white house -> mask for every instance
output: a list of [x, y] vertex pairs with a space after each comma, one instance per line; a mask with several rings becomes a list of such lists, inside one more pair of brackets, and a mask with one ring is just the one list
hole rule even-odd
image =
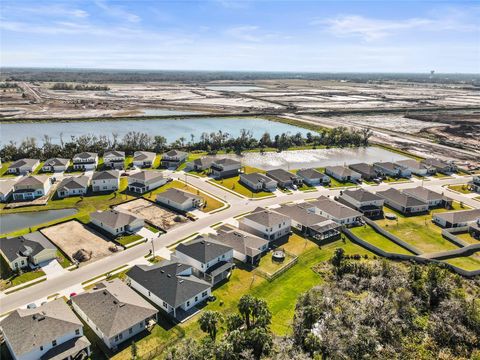
[[428, 204], [429, 208], [440, 207], [438, 206], [449, 207], [452, 205], [453, 200], [441, 194], [426, 188], [420, 186], [413, 188], [403, 190], [403, 193], [418, 199]]
[[297, 176], [299, 176], [306, 184], [310, 186], [325, 185], [330, 183], [330, 177], [316, 170], [316, 169], [311, 168], [309, 169], [302, 169], [297, 171]]
[[7, 173], [11, 174], [24, 175], [31, 173], [35, 170], [40, 163], [41, 162], [37, 159], [21, 159], [16, 161], [11, 164], [10, 165], [7, 170]]
[[40, 197], [46, 195], [49, 191], [51, 187], [51, 181], [49, 177], [45, 175], [32, 175], [30, 176], [25, 176], [18, 180], [14, 185], [13, 199], [18, 201], [27, 200], [32, 200]]
[[56, 191], [59, 198], [63, 198], [73, 196], [82, 196], [86, 194], [88, 190], [88, 188], [90, 181], [90, 177], [83, 175], [78, 176], [66, 177], [58, 184]]
[[106, 151], [103, 156], [104, 166], [108, 168], [115, 169], [120, 169], [118, 170], [124, 169], [125, 161], [125, 152], [121, 151], [112, 150], [110, 151]]
[[310, 210], [315, 212], [317, 214], [323, 216], [336, 222], [341, 225], [355, 225], [361, 221], [362, 213], [349, 207], [339, 203], [324, 196], [320, 196], [317, 200], [311, 202], [305, 203], [310, 206]]
[[137, 231], [141, 229], [144, 225], [144, 219], [139, 217], [134, 216], [133, 214], [121, 211], [115, 210], [107, 210], [103, 211], [97, 211], [90, 214], [90, 219], [93, 224], [97, 226], [111, 234], [115, 236], [120, 235], [126, 233], [132, 233]]
[[115, 170], [107, 170], [105, 171], [100, 171], [93, 173], [91, 181], [92, 187], [93, 192], [97, 192], [114, 191], [118, 190], [120, 186], [120, 175], [119, 171]]
[[42, 171], [45, 172], [63, 172], [67, 170], [70, 163], [70, 159], [58, 158], [52, 158], [45, 161], [42, 167]]
[[174, 188], [171, 188], [167, 190], [158, 194], [156, 198], [156, 202], [158, 203], [182, 212], [186, 212], [199, 207], [203, 206], [203, 198], [200, 196]]
[[14, 185], [16, 181], [16, 179], [6, 179], [4, 180], [0, 180], [0, 202], [5, 202], [9, 200], [14, 190]]
[[473, 209], [471, 210], [457, 211], [438, 213], [433, 214], [432, 221], [441, 227], [448, 228], [463, 227], [476, 222], [480, 221], [480, 209]]
[[188, 153], [182, 151], [176, 150], [170, 150], [162, 155], [161, 162], [161, 166], [168, 168], [177, 167], [187, 159], [188, 155]]
[[361, 180], [361, 174], [346, 167], [342, 166], [327, 166], [325, 169], [325, 173], [330, 176], [341, 182], [357, 182]]
[[383, 212], [384, 198], [366, 190], [359, 188], [361, 189], [349, 190], [341, 191], [338, 200], [343, 203], [361, 212], [368, 217], [373, 217], [380, 216]]
[[33, 309], [17, 309], [4, 318], [0, 323], [0, 328], [9, 352], [15, 360], [66, 359], [71, 360], [90, 357], [90, 343], [83, 333], [83, 325], [63, 299], [56, 299]]
[[387, 176], [394, 177], [398, 177], [409, 178], [411, 175], [411, 170], [406, 166], [404, 166], [398, 163], [388, 162], [377, 162], [373, 164], [374, 168], [379, 172]]
[[422, 213], [427, 212], [429, 208], [429, 204], [417, 198], [401, 192], [394, 188], [390, 188], [384, 191], [378, 191], [375, 193], [385, 199], [385, 204], [396, 210], [397, 210], [406, 215]]
[[246, 231], [271, 241], [276, 240], [282, 237], [290, 235], [291, 229], [291, 219], [288, 217], [267, 209], [259, 207], [257, 208], [251, 213], [243, 217], [238, 220], [240, 229]]
[[150, 323], [155, 320], [158, 312], [152, 305], [119, 279], [115, 279], [110, 281], [105, 281], [97, 285], [90, 291], [72, 297], [72, 306], [74, 310], [103, 342], [110, 349], [114, 350], [122, 343], [130, 339], [141, 332], [146, 330]]
[[142, 194], [157, 188], [167, 183], [169, 180], [168, 178], [164, 177], [162, 172], [158, 171], [150, 170], [152, 171], [140, 171], [129, 176], [128, 179], [128, 190], [137, 193]]
[[396, 164], [400, 165], [407, 168], [411, 173], [420, 176], [425, 176], [435, 174], [435, 168], [428, 165], [422, 163], [413, 159], [408, 159], [404, 160], [401, 160], [396, 162]]
[[256, 192], [261, 191], [268, 191], [272, 192], [276, 190], [278, 184], [275, 180], [270, 178], [263, 174], [259, 173], [254, 173], [246, 174], [242, 173], [240, 176], [240, 182], [252, 190]]
[[73, 169], [76, 170], [88, 171], [96, 169], [96, 168], [98, 164], [98, 154], [90, 152], [83, 152], [81, 153], [75, 154], [73, 158]]
[[156, 157], [156, 153], [152, 152], [144, 151], [135, 151], [133, 157], [133, 164], [135, 167], [142, 168], [147, 168], [152, 167]]
[[176, 262], [168, 261], [164, 261], [152, 266], [142, 265], [134, 265], [126, 274], [126, 282], [133, 288], [168, 314], [176, 318], [184, 318], [188, 315], [187, 311], [195, 307], [196, 305], [205, 301], [211, 296], [211, 284], [194, 276], [192, 266]]

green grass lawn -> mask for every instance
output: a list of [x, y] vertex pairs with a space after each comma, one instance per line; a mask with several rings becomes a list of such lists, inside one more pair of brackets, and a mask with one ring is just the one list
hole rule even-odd
[[459, 185], [449, 185], [448, 188], [454, 191], [456, 191], [460, 193], [467, 194], [471, 193], [472, 191], [469, 190], [467, 184], [461, 184]]
[[146, 224], [145, 223], [145, 228], [146, 228], [154, 233], [156, 233], [160, 232], [160, 230], [150, 225]]
[[153, 162], [152, 167], [154, 169], [156, 169], [160, 167], [161, 157], [162, 156], [157, 154]]
[[103, 157], [100, 157], [99, 156], [97, 165], [96, 170], [99, 171], [104, 170], [104, 161]]
[[67, 268], [71, 266], [72, 264], [72, 262], [59, 250], [57, 250], [57, 260], [59, 263], [63, 268]]
[[272, 275], [276, 272], [280, 270], [290, 263], [293, 259], [294, 261], [294, 256], [290, 255], [286, 253], [285, 255], [285, 259], [283, 261], [279, 262], [280, 261], [275, 261], [272, 257], [272, 253], [269, 253], [262, 257], [258, 266], [258, 269], [263, 271], [270, 275]]
[[466, 232], [466, 233], [455, 234], [455, 236], [469, 243], [470, 244], [480, 244], [480, 241], [474, 238], [470, 233]]
[[124, 168], [126, 169], [130, 168], [129, 167], [133, 162], [133, 156], [126, 156], [125, 159], [124, 164]]
[[185, 162], [184, 162], [176, 169], [179, 170], [184, 170], [187, 162], [190, 162], [205, 156], [208, 154], [205, 152], [196, 152], [194, 153], [189, 153], [189, 154]]
[[479, 270], [480, 268], [480, 255], [476, 254], [474, 254], [469, 256], [463, 257], [459, 257], [446, 260], [442, 260], [447, 263], [458, 267], [469, 271], [475, 270]]
[[120, 236], [114, 240], [124, 246], [139, 240], [142, 239], [142, 236], [137, 234], [134, 234], [130, 235]]
[[441, 173], [436, 173], [432, 176], [435, 178], [450, 178], [453, 176], [445, 174]]
[[273, 196], [271, 192], [260, 191], [258, 192], [254, 192], [239, 182], [240, 177], [238, 176], [229, 178], [216, 180], [213, 180], [216, 184], [220, 185], [230, 190], [246, 197], [253, 198], [260, 198], [269, 196]]
[[364, 225], [366, 226], [357, 227], [350, 229], [352, 232], [354, 234], [365, 241], [387, 252], [400, 254], [413, 255], [411, 252], [398, 245], [392, 241], [382, 235], [378, 233], [369, 225]]
[[12, 174], [7, 174], [7, 171], [12, 162], [2, 162], [0, 169], [0, 176], [5, 177], [15, 177], [18, 175]]
[[44, 164], [43, 160], [42, 162], [40, 162], [38, 166], [35, 169], [32, 174], [33, 175], [37, 175], [40, 171], [41, 173], [41, 170]]
[[0, 290], [5, 290], [12, 287], [17, 286], [22, 284], [39, 278], [45, 275], [43, 271], [38, 269], [36, 270], [23, 272], [21, 275], [17, 275], [8, 268], [2, 257], [2, 266], [1, 264], [2, 271], [0, 283]]
[[400, 178], [386, 177], [383, 181], [383, 182], [388, 183], [396, 183], [409, 182], [412, 180], [404, 178]]

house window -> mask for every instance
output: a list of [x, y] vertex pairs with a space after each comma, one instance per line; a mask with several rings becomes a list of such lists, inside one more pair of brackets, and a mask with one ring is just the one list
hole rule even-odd
[[118, 342], [119, 338], [119, 337], [117, 334], [114, 339], [115, 342]]
[[131, 328], [129, 328], [129, 334], [132, 334], [133, 333], [133, 329]]
[[43, 351], [44, 347], [43, 349], [43, 346], [40, 346], [40, 351]]
[[120, 340], [123, 339], [123, 334], [121, 333], [120, 332], [119, 337]]
[[52, 346], [55, 347], [57, 345], [57, 341], [55, 340], [52, 341]]
[[76, 335], [80, 335], [80, 329], [76, 329], [75, 332]]
[[164, 308], [168, 308], [168, 304], [164, 301], [163, 302], [163, 306]]
[[281, 228], [281, 224], [279, 224], [278, 227]]
[[195, 296], [195, 302], [199, 301], [198, 300], [198, 296]]
[[190, 306], [190, 301], [187, 301], [187, 307]]
[[150, 297], [151, 296], [151, 292], [149, 290], [148, 292], [148, 296]]
[[202, 293], [202, 297], [206, 297], [208, 293], [209, 292], [205, 291]]

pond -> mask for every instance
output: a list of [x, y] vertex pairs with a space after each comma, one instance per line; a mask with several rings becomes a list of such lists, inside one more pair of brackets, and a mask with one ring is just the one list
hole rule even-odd
[[243, 164], [265, 170], [269, 170], [277, 168], [283, 168], [287, 170], [291, 170], [305, 168], [316, 168], [339, 165], [345, 165], [362, 162], [369, 163], [384, 161], [396, 161], [408, 159], [408, 158], [400, 154], [388, 151], [382, 148], [370, 146], [372, 147], [346, 148], [316, 149], [310, 150], [300, 150], [284, 151], [280, 153], [275, 152], [257, 153], [245, 153], [241, 156], [232, 154], [224, 155], [218, 155], [218, 157], [229, 157], [241, 160]]
[[61, 209], [59, 210], [49, 210], [33, 212], [10, 213], [6, 214], [0, 214], [0, 234], [4, 234], [31, 227], [66, 217], [72, 216], [78, 212], [76, 209]]
[[27, 136], [36, 138], [40, 143], [44, 135], [49, 135], [54, 143], [59, 144], [61, 138], [65, 141], [70, 141], [71, 136], [78, 136], [90, 134], [111, 136], [115, 132], [121, 139], [127, 132], [134, 131], [147, 133], [151, 136], [160, 135], [165, 137], [169, 143], [183, 137], [189, 142], [193, 133], [197, 142], [203, 132], [216, 132], [220, 130], [235, 137], [239, 135], [242, 129], [250, 129], [255, 137], [260, 138], [267, 130], [272, 137], [284, 133], [294, 134], [299, 132], [304, 135], [310, 131], [303, 128], [283, 123], [271, 121], [261, 118], [234, 117], [228, 118], [208, 117], [177, 119], [116, 120], [56, 122], [8, 123], [0, 123], [0, 144], [5, 144], [11, 141], [19, 143]]
[[259, 90], [264, 90], [265, 88], [260, 87], [256, 86], [238, 85], [220, 85], [218, 86], [207, 86], [206, 89], [218, 91], [224, 91], [241, 92], [245, 92]]

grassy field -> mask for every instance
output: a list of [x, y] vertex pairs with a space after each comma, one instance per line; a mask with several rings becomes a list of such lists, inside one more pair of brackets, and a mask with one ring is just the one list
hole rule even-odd
[[472, 192], [468, 189], [468, 188], [467, 184], [461, 184], [459, 185], [449, 185], [448, 188], [454, 191], [456, 191], [463, 194], [468, 194]]
[[8, 174], [6, 173], [11, 163], [12, 162], [2, 162], [0, 169], [0, 176], [5, 177], [14, 177], [17, 175]]
[[458, 267], [469, 271], [475, 270], [479, 270], [480, 268], [480, 255], [476, 254], [474, 254], [467, 257], [459, 257], [446, 260], [442, 260], [447, 263]]
[[133, 235], [128, 235], [122, 236], [114, 240], [124, 246], [139, 240], [142, 239], [142, 236], [137, 234], [131, 234]]
[[[229, 178], [216, 180], [212, 180], [216, 183], [228, 189], [246, 197], [253, 198], [260, 198], [270, 196], [272, 196], [272, 193], [263, 191], [258, 192], [254, 192], [239, 182], [240, 176], [237, 176]], [[260, 169], [254, 168], [255, 167], [244, 166], [243, 171], [247, 174], [254, 172], [265, 173], [265, 171]]]
[[411, 252], [398, 245], [392, 241], [380, 234], [375, 231], [372, 227], [366, 225], [361, 227], [357, 227], [350, 229], [352, 233], [371, 244], [387, 252], [400, 254], [413, 255]]
[[41, 173], [41, 170], [44, 164], [44, 162], [40, 162], [39, 164], [34, 170], [32, 174], [35, 175], [37, 175], [40, 171]]
[[455, 236], [469, 243], [470, 244], [480, 244], [480, 240], [475, 239], [474, 237], [469, 234], [471, 233], [465, 232], [467, 233], [455, 234]]

